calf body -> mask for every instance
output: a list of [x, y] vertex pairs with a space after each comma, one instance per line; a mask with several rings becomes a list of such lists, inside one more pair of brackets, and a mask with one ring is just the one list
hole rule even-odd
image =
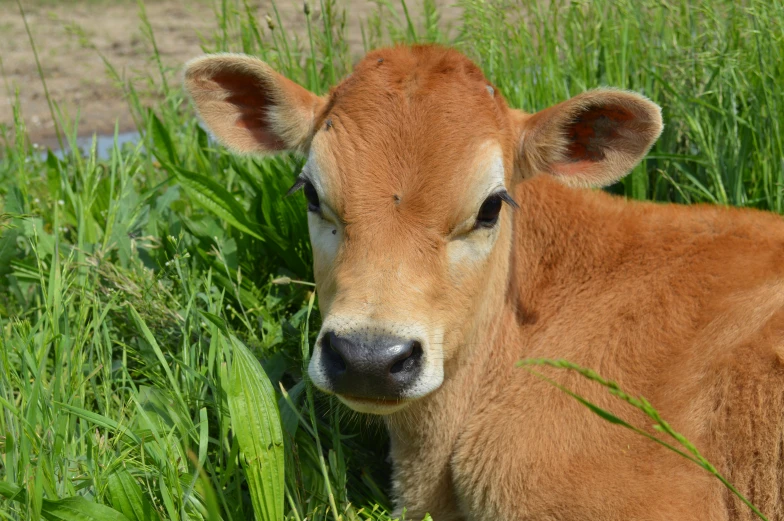
[[[324, 321], [308, 370], [313, 383], [357, 411], [383, 415], [390, 432], [396, 502], [414, 520], [430, 512], [435, 520], [750, 520], [752, 513], [706, 471], [642, 437], [601, 420], [558, 389], [515, 365], [523, 358], [566, 358], [618, 382], [628, 393], [645, 396], [674, 428], [691, 440], [723, 474], [772, 519], [784, 519], [784, 226], [777, 215], [712, 207], [681, 207], [629, 202], [583, 187], [607, 185], [625, 175], [645, 154], [662, 129], [658, 107], [640, 95], [616, 90], [591, 91], [533, 115], [511, 109], [474, 64], [458, 53], [438, 47], [402, 47], [370, 53], [327, 97], [313, 95], [250, 56], [218, 55], [193, 60], [186, 72], [186, 84], [202, 117], [223, 142], [240, 152], [298, 151], [309, 158], [294, 188], [305, 190], [319, 302]], [[647, 425], [645, 418], [621, 405], [597, 385], [565, 372], [543, 371], [554, 380], [637, 425]]]
[[[519, 185], [510, 282], [489, 337], [478, 338], [438, 391], [386, 420], [391, 434], [396, 490], [414, 519], [429, 509], [435, 519], [753, 520], [753, 513], [704, 470], [640, 436], [605, 422], [556, 388], [514, 366], [516, 361], [531, 357], [565, 358], [615, 380], [628, 392], [645, 396], [674, 428], [686, 436], [745, 495], [771, 519], [784, 519], [784, 274], [784, 226], [778, 216], [752, 211], [711, 207], [678, 207], [625, 201], [609, 195], [568, 188], [543, 176]], [[550, 372], [551, 378], [640, 427], [650, 423], [596, 385], [575, 375]], [[441, 481], [434, 480], [434, 469], [440, 469]]]

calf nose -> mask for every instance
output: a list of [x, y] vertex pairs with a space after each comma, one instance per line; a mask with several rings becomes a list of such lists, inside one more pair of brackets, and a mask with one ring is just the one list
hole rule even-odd
[[330, 331], [323, 335], [321, 341], [321, 364], [335, 393], [357, 397], [375, 399], [390, 399], [399, 398], [404, 390], [415, 381], [421, 370], [423, 352], [420, 342], [391, 337], [362, 337], [340, 336]]

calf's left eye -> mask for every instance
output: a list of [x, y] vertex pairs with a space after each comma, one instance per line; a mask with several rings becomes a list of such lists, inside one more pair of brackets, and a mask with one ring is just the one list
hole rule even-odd
[[503, 200], [501, 194], [492, 194], [483, 203], [477, 215], [476, 220], [475, 228], [492, 228], [497, 224], [502, 206]]
[[303, 189], [306, 199], [308, 203], [308, 210], [315, 213], [320, 213], [321, 209], [320, 206], [320, 202], [317, 191], [313, 185], [310, 181], [306, 181], [304, 185]]

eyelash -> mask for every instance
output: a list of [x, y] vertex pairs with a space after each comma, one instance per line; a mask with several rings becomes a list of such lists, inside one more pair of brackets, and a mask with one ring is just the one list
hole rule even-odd
[[305, 183], [309, 181], [303, 177], [297, 177], [294, 183], [287, 191], [284, 197], [287, 197], [293, 194], [299, 190], [304, 187]]
[[302, 189], [308, 202], [308, 211], [321, 215], [320, 203], [317, 191], [310, 180], [305, 177], [298, 177], [292, 187], [287, 191], [286, 196], [288, 196]]

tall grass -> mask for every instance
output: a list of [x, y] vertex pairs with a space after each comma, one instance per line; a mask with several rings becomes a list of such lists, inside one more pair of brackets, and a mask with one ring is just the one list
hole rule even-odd
[[784, 75], [784, 4], [779, 0], [712, 1], [664, 0], [618, 0], [493, 3], [464, 0], [465, 21], [458, 45], [476, 59], [513, 105], [533, 112], [586, 90], [601, 86], [612, 86], [644, 93], [663, 107], [665, 130], [646, 161], [616, 188], [629, 197], [683, 202], [714, 202], [783, 211], [782, 188], [784, 177], [784, 93], [779, 86]]
[[[144, 139], [137, 146], [115, 147], [107, 161], [88, 154], [43, 154], [29, 145], [18, 104], [14, 129], [4, 128], [0, 160], [0, 497], [0, 519], [92, 519], [252, 519], [340, 519], [390, 519], [384, 433], [378, 425], [346, 417], [334, 402], [315, 393], [303, 380], [303, 367], [319, 320], [311, 285], [285, 282], [312, 280], [303, 195], [282, 198], [302, 164], [292, 156], [263, 160], [229, 155], [198, 126], [178, 84], [177, 71], [166, 69], [155, 49], [154, 34], [140, 2], [140, 20], [155, 64], [160, 103], [145, 108], [131, 83], [122, 86]], [[746, 205], [782, 212], [784, 96], [778, 86], [784, 83], [784, 7], [780, 1], [706, 2], [629, 1], [489, 3], [465, 0], [458, 34], [447, 31], [432, 0], [425, 0], [418, 18], [409, 7], [383, 3], [363, 24], [363, 40], [368, 47], [391, 42], [435, 41], [454, 44], [475, 58], [513, 105], [533, 111], [592, 87], [609, 85], [641, 91], [664, 107], [665, 132], [648, 159], [614, 190], [639, 199]], [[203, 43], [205, 51], [247, 52], [258, 55], [301, 84], [321, 93], [349, 71], [353, 59], [345, 42], [346, 12], [333, 0], [308, 3], [307, 25], [295, 34], [288, 33], [275, 8], [266, 19], [256, 19], [249, 0], [215, 0], [215, 33]], [[61, 120], [66, 140], [74, 145], [79, 126]], [[108, 72], [121, 82], [121, 76], [107, 63]]]

